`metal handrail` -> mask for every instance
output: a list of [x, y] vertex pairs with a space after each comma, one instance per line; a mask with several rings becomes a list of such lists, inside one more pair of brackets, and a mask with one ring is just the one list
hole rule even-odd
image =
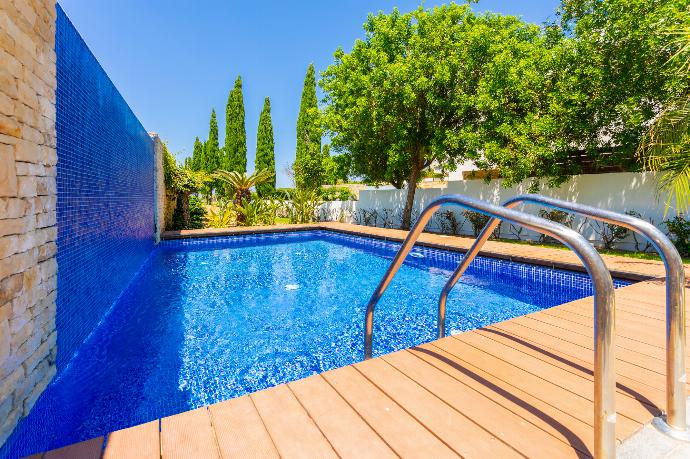
[[[504, 203], [503, 207], [512, 208], [522, 203], [532, 203], [584, 215], [594, 219], [624, 227], [645, 237], [649, 240], [664, 262], [666, 273], [666, 327], [667, 379], [666, 383], [667, 405], [666, 422], [672, 429], [683, 432], [687, 431], [686, 409], [686, 388], [685, 345], [686, 341], [684, 288], [685, 282], [685, 274], [682, 260], [678, 252], [667, 236], [651, 223], [635, 217], [576, 203], [534, 194], [525, 194], [510, 199]], [[445, 285], [439, 298], [438, 313], [438, 338], [445, 336], [445, 316], [447, 296], [475, 257], [484, 243], [494, 231], [500, 221], [494, 218], [488, 222]]]
[[372, 357], [373, 326], [373, 316], [376, 305], [431, 217], [440, 207], [446, 204], [456, 205], [548, 235], [560, 241], [576, 253], [583, 263], [592, 280], [594, 291], [594, 424], [595, 435], [594, 454], [596, 458], [612, 458], [615, 454], [615, 424], [616, 420], [615, 401], [614, 342], [615, 314], [615, 300], [612, 278], [600, 255], [584, 237], [571, 229], [543, 218], [461, 195], [454, 194], [442, 196], [434, 200], [424, 209], [415, 225], [409, 233], [368, 303], [365, 319], [365, 360]]

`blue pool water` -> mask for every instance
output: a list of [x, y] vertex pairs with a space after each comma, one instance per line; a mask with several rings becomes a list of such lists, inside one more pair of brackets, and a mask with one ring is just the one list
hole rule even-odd
[[[103, 321], [37, 403], [29, 417], [23, 421], [8, 442], [0, 456], [15, 457], [99, 436], [108, 432], [241, 395], [359, 361], [363, 355], [363, 320], [366, 303], [398, 248], [399, 244], [323, 231], [161, 242]], [[448, 298], [448, 333], [472, 329], [591, 295], [592, 287], [586, 275], [479, 257]], [[435, 339], [436, 307], [439, 291], [463, 255], [419, 246], [403, 266], [375, 310], [374, 355], [380, 355]]]

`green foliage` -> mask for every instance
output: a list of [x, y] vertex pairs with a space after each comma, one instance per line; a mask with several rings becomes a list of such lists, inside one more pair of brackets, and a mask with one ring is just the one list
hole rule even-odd
[[526, 24], [514, 17], [491, 14], [475, 15], [468, 5], [451, 4], [429, 9], [420, 8], [404, 15], [395, 10], [390, 14], [370, 15], [365, 24], [365, 39], [356, 41], [349, 54], [340, 49], [335, 52], [335, 63], [324, 72], [320, 83], [325, 92], [326, 107], [323, 119], [335, 149], [350, 157], [350, 172], [372, 183], [388, 182], [399, 188], [407, 183], [408, 191], [402, 227], [409, 227], [415, 190], [422, 172], [435, 162], [444, 169], [451, 169], [467, 159], [482, 161], [482, 168], [498, 166], [506, 169], [504, 176], [513, 182], [530, 174], [537, 167], [546, 167], [554, 163], [535, 160], [547, 151], [550, 118], [545, 113], [548, 106], [541, 94], [549, 85], [549, 72], [544, 71], [551, 57], [546, 38], [539, 27]]
[[244, 173], [246, 172], [247, 158], [247, 145], [246, 140], [245, 117], [242, 89], [242, 81], [239, 75], [235, 82], [234, 88], [229, 93], [226, 109], [226, 131], [223, 161], [218, 165], [217, 169], [222, 169]]
[[191, 195], [189, 198], [189, 206], [190, 222], [189, 226], [184, 229], [200, 229], [204, 227], [204, 221], [206, 214], [206, 210], [201, 200], [197, 196]]
[[[546, 219], [565, 226], [571, 228], [573, 221], [573, 217], [570, 213], [556, 209], [545, 210], [544, 208], [539, 211], [539, 216]], [[539, 238], [539, 242], [542, 243], [548, 242], [549, 243], [558, 243], [558, 241], [553, 238], [549, 236], [544, 234], [540, 234]]]
[[472, 227], [474, 237], [477, 237], [489, 221], [491, 217], [487, 215], [474, 211], [468, 210], [463, 211], [463, 215], [470, 223]]
[[690, 257], [690, 221], [682, 213], [672, 219], [664, 221], [665, 224], [671, 236], [673, 242], [681, 256], [686, 257]]
[[255, 170], [267, 170], [272, 174], [272, 178], [264, 183], [259, 184], [255, 187], [260, 197], [270, 197], [275, 190], [275, 164], [274, 141], [273, 127], [272, 125], [270, 100], [266, 96], [262, 111], [260, 115], [257, 136], [257, 145], [255, 161]]
[[290, 195], [295, 192], [295, 188], [277, 188], [272, 194], [271, 198], [282, 200], [286, 200], [290, 199]]
[[293, 166], [297, 189], [318, 189], [323, 182], [323, 168], [321, 152], [321, 139], [322, 133], [319, 121], [319, 114], [316, 93], [316, 81], [314, 65], [310, 63], [305, 77], [297, 124], [297, 141], [295, 162]]
[[324, 201], [344, 201], [355, 200], [355, 196], [348, 188], [344, 187], [327, 187], [319, 189], [318, 194], [319, 198]]
[[251, 188], [274, 179], [274, 174], [267, 170], [256, 170], [253, 174], [249, 175], [235, 171], [218, 170], [213, 175], [213, 177], [226, 185], [234, 197], [233, 202], [237, 215], [237, 223], [241, 225], [247, 224], [245, 219], [247, 215], [254, 219], [253, 211], [256, 209], [250, 205], [252, 204]]
[[[690, 91], [686, 90], [677, 100], [670, 102], [653, 122], [644, 136], [638, 149], [638, 153], [643, 161], [645, 168], [650, 170], [663, 172], [659, 180], [659, 192], [668, 194], [665, 201], [665, 213], [674, 203], [677, 210], [681, 212], [690, 212]], [[687, 25], [678, 29], [673, 29], [667, 34], [676, 37], [674, 43], [678, 48], [670, 63], [677, 67], [677, 73], [685, 77], [690, 69], [690, 10], [686, 18]]]
[[188, 158], [190, 161], [185, 165], [190, 169], [194, 171], [201, 171], [205, 170], [205, 160], [204, 145], [197, 136], [194, 143], [193, 152], [191, 158]]
[[302, 224], [315, 222], [316, 217], [316, 212], [318, 208], [322, 203], [320, 200], [316, 191], [311, 189], [298, 189], [289, 194], [290, 200], [286, 204], [287, 210], [289, 217], [290, 223]]
[[632, 161], [646, 124], [655, 117], [659, 109], [688, 91], [690, 80], [667, 63], [678, 48], [666, 31], [670, 28], [678, 28], [687, 18], [687, 0], [563, 0], [560, 10], [562, 31], [573, 38], [563, 40], [559, 50], [559, 59], [553, 70], [558, 77], [553, 97], [561, 116], [554, 130], [566, 143], [580, 146], [590, 159], [615, 164]]
[[163, 142], [163, 164], [164, 182], [166, 190], [172, 193], [190, 193], [197, 192], [202, 189], [207, 179], [204, 173], [195, 172], [185, 167], [178, 167], [175, 159], [168, 149], [166, 144]]
[[207, 227], [216, 228], [226, 228], [232, 226], [235, 221], [235, 213], [230, 202], [225, 200], [219, 200], [218, 204], [216, 208], [212, 207], [210, 208], [205, 221]]
[[208, 139], [205, 143], [204, 148], [204, 165], [202, 169], [203, 170], [210, 173], [220, 168], [221, 164], [221, 155], [219, 147], [218, 132], [218, 127], [215, 110], [212, 110], [209, 126], [209, 132]]

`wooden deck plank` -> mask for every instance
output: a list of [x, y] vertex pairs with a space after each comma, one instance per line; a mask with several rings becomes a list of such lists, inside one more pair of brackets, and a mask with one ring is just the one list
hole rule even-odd
[[[549, 320], [542, 320], [533, 317], [523, 316], [511, 320], [506, 323], [510, 326], [523, 326], [540, 333], [553, 337], [557, 337], [569, 342], [593, 351], [593, 336], [589, 336], [578, 333], [570, 329], [570, 327], [565, 327], [563, 323], [549, 323]], [[620, 339], [616, 339], [615, 347], [615, 351], [617, 359], [625, 361], [629, 363], [656, 371], [663, 374], [665, 370], [665, 356], [661, 355], [664, 351], [658, 348], [650, 348], [640, 344], [639, 349], [631, 349], [620, 346]], [[504, 323], [498, 323], [494, 326], [502, 326]], [[656, 355], [649, 355], [650, 352]]]
[[[563, 369], [580, 375], [593, 382], [593, 368], [592, 359], [587, 360], [566, 354], [558, 349], [548, 348], [519, 337], [490, 328], [483, 328], [474, 331], [477, 335], [495, 341], [500, 344], [520, 351]], [[636, 374], [643, 373], [643, 377], [635, 379], [630, 378], [621, 373], [616, 365], [618, 389], [628, 393], [633, 397], [648, 404], [659, 406], [665, 399], [664, 391], [659, 387], [664, 387], [665, 377], [657, 373], [646, 370], [642, 372], [638, 370]], [[591, 357], [589, 350], [582, 349], [582, 354], [587, 353]]]
[[247, 457], [280, 458], [279, 454], [252, 401], [249, 396], [244, 396], [211, 405], [208, 409], [217, 440], [220, 453], [223, 458], [243, 458]]
[[[515, 435], [523, 435], [523, 428], [527, 433], [527, 438], [531, 438], [529, 434], [535, 430], [527, 424], [535, 426], [544, 431], [544, 438], [552, 437], [570, 445], [575, 452], [588, 453], [593, 449], [592, 427], [569, 414], [495, 378], [481, 370], [460, 362], [451, 355], [439, 349], [429, 349], [418, 347], [383, 357], [386, 361], [453, 406], [462, 406], [466, 403], [467, 391], [480, 394], [488, 400], [480, 410], [472, 409], [473, 418], [508, 442]], [[511, 446], [520, 450], [530, 447], [528, 445], [521, 446], [523, 441], [514, 442], [510, 441]], [[420, 367], [414, 360], [422, 361], [432, 368]], [[495, 410], [494, 405], [502, 407], [505, 411]], [[492, 419], [491, 413], [501, 413]]]
[[107, 436], [106, 445], [103, 454], [103, 459], [159, 459], [161, 455], [160, 448], [160, 436], [159, 421], [157, 420], [143, 424], [113, 432]]
[[[562, 387], [576, 394], [585, 394], [590, 393], [593, 386], [593, 377], [575, 372], [570, 371], [562, 366], [553, 364], [547, 360], [538, 358], [528, 353], [511, 347], [505, 346], [495, 341], [486, 338], [475, 332], [457, 335], [454, 338], [488, 355], [492, 355], [510, 364], [529, 372], [534, 375], [547, 380], [555, 381]], [[663, 396], [655, 393], [657, 397], [656, 403], [643, 396], [637, 398], [625, 391], [617, 390], [616, 397], [616, 405], [619, 412], [641, 423], [645, 422], [650, 413], [655, 416], [660, 414], [657, 403], [663, 403]], [[595, 395], [591, 393], [587, 398], [593, 401]]]
[[[547, 350], [557, 350], [566, 355], [578, 358], [592, 364], [594, 355], [593, 344], [586, 342], [573, 343], [571, 337], [564, 334], [560, 336], [554, 336], [536, 328], [531, 328], [516, 322], [508, 321], [484, 327], [488, 330], [494, 330], [499, 333], [525, 340]], [[616, 352], [616, 372], [632, 379], [644, 382], [643, 378], [650, 373], [664, 377], [665, 369], [664, 362], [659, 362], [646, 356], [642, 356], [637, 360], [628, 356], [628, 360], [624, 360], [622, 353]]]
[[348, 366], [324, 373], [323, 376], [329, 383], [387, 443], [399, 456], [413, 458], [432, 458], [459, 457], [452, 450], [392, 400], [352, 367]]
[[[521, 457], [517, 452], [494, 435], [481, 427], [470, 418], [419, 385], [382, 359], [374, 359], [356, 364], [355, 368], [387, 395], [428, 429], [433, 432], [447, 445], [463, 457]], [[473, 442], [468, 442], [467, 438], [472, 438]]]
[[44, 459], [97, 459], [101, 457], [103, 443], [104, 437], [98, 437], [93, 439], [70, 445], [47, 452], [43, 455]]
[[330, 444], [290, 390], [287, 385], [281, 385], [254, 393], [250, 396], [281, 457], [290, 458], [318, 457], [323, 458], [335, 458], [337, 455]]
[[167, 417], [161, 419], [161, 458], [166, 459], [182, 459], [194, 457], [203, 458], [220, 458], [217, 443], [207, 408], [204, 407]]
[[[484, 369], [495, 378], [534, 396], [558, 409], [565, 411], [589, 425], [593, 425], [593, 416], [592, 387], [580, 395], [569, 391], [560, 386], [557, 381], [551, 381], [541, 378], [492, 356], [484, 354], [470, 346], [464, 345], [458, 340], [446, 338], [420, 347], [444, 350], [462, 364], [467, 364]], [[625, 434], [636, 431], [642, 424], [626, 416], [619, 416], [617, 420], [617, 438], [625, 438]]]
[[327, 438], [340, 457], [345, 458], [393, 458], [397, 456], [383, 440], [331, 386], [320, 376], [315, 376], [288, 383], [290, 388], [314, 421]]

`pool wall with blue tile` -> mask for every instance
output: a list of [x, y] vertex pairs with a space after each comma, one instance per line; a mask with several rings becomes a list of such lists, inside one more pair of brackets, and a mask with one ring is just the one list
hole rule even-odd
[[64, 12], [58, 4], [56, 28], [57, 83], [56, 100], [57, 163], [58, 287], [56, 322], [58, 351], [57, 360], [59, 373], [133, 278], [153, 249], [154, 236], [154, 146], [150, 137]]

